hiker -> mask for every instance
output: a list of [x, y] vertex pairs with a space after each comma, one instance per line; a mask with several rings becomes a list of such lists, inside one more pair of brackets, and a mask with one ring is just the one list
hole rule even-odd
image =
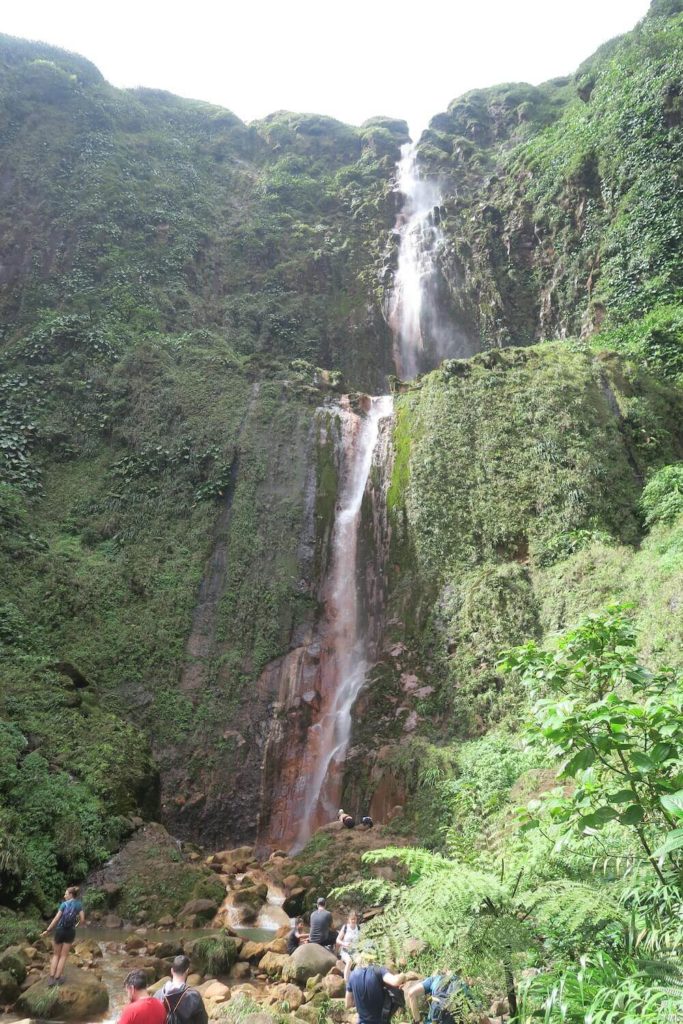
[[344, 827], [351, 829], [355, 827], [355, 820], [352, 815], [348, 814], [342, 808], [338, 812], [338, 819]]
[[339, 955], [345, 965], [344, 972], [344, 980], [347, 981], [353, 965], [353, 958], [359, 939], [359, 930], [358, 916], [355, 911], [351, 911], [348, 916], [347, 920], [340, 930], [337, 939], [337, 946], [339, 949]]
[[166, 1011], [163, 1005], [149, 995], [147, 988], [147, 976], [145, 971], [138, 969], [130, 972], [125, 979], [124, 984], [128, 997], [129, 1003], [124, 1009], [117, 1024], [166, 1024]]
[[63, 974], [69, 951], [75, 939], [75, 932], [77, 925], [86, 923], [81, 901], [78, 898], [80, 890], [78, 886], [70, 886], [65, 890], [63, 902], [61, 902], [53, 919], [41, 935], [46, 935], [54, 929], [53, 951], [48, 982], [48, 987], [64, 984]]
[[[393, 1012], [400, 1004], [400, 989], [405, 983], [405, 974], [392, 974], [386, 967], [375, 965], [373, 954], [367, 950], [358, 954], [358, 965], [350, 972], [346, 985], [345, 1005], [347, 1009], [356, 1008], [360, 1024], [387, 1024]], [[389, 999], [393, 989], [393, 998]]]
[[290, 956], [300, 944], [308, 941], [308, 935], [303, 931], [304, 925], [302, 917], [297, 917], [295, 921], [294, 925], [287, 938], [287, 952]]
[[171, 980], [167, 981], [154, 995], [155, 999], [161, 1001], [166, 1013], [165, 1019], [168, 1024], [208, 1024], [208, 1015], [201, 995], [196, 989], [187, 986], [187, 979], [190, 967], [190, 960], [186, 955], [181, 954], [175, 957], [171, 965]]
[[[429, 1000], [429, 1008], [425, 1019], [428, 1024], [459, 1024], [466, 1019], [465, 1013], [475, 1008], [474, 995], [466, 982], [450, 971], [445, 970], [419, 981], [412, 982], [405, 988], [405, 1000], [414, 1024], [420, 1024], [421, 1017], [420, 1006], [425, 995]], [[490, 1019], [486, 1016], [478, 1018], [482, 1024]]]
[[361, 824], [368, 829], [372, 828], [374, 826], [374, 822], [372, 818], [368, 815], [361, 817]]
[[326, 908], [326, 902], [325, 898], [321, 897], [317, 901], [317, 909], [310, 914], [309, 934], [308, 939], [309, 943], [316, 943], [326, 948], [334, 950], [337, 937], [337, 933], [332, 927], [333, 920], [332, 915]]

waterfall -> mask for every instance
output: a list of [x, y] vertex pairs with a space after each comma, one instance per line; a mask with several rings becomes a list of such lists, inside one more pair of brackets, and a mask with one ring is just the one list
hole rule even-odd
[[341, 791], [341, 772], [351, 732], [353, 706], [365, 680], [366, 670], [366, 635], [359, 618], [359, 601], [357, 571], [358, 536], [362, 501], [369, 478], [373, 455], [378, 441], [380, 421], [392, 414], [393, 400], [389, 395], [370, 399], [370, 406], [365, 416], [360, 418], [342, 405], [338, 411], [341, 416], [344, 475], [339, 497], [332, 541], [332, 562], [327, 584], [326, 616], [330, 627], [329, 640], [335, 663], [336, 685], [321, 715], [310, 731], [308, 752], [312, 763], [297, 843], [300, 847], [309, 836], [316, 818], [331, 819], [335, 818]]
[[[383, 426], [394, 410], [391, 396], [361, 397], [362, 413], [353, 410], [348, 396], [342, 396], [338, 404], [318, 410], [322, 443], [334, 435], [339, 482], [328, 569], [319, 591], [324, 613], [304, 643], [267, 667], [258, 684], [261, 690], [278, 696], [266, 746], [258, 837], [260, 847], [284, 846], [299, 851], [316, 828], [336, 817], [343, 785], [343, 768], [352, 728], [352, 709], [365, 681], [369, 653], [377, 635], [376, 616], [381, 613], [383, 590], [380, 572], [373, 582], [369, 614], [364, 620], [360, 595], [358, 553], [362, 503], [369, 484], [374, 455], [386, 463]], [[382, 507], [382, 496], [374, 494], [374, 509]]]

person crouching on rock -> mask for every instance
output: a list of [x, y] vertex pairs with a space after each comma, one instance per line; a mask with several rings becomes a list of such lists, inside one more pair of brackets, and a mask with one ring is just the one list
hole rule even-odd
[[308, 935], [305, 933], [303, 919], [297, 916], [294, 926], [288, 935], [287, 940], [287, 953], [291, 955], [299, 945], [308, 941]]
[[167, 1021], [172, 1014], [177, 1024], [207, 1024], [208, 1016], [201, 994], [195, 989], [187, 986], [187, 978], [189, 973], [190, 961], [186, 955], [181, 954], [175, 957], [171, 965], [171, 979], [164, 984], [155, 994], [154, 998], [160, 1001], [165, 1008]]
[[349, 814], [342, 809], [338, 810], [338, 819], [343, 826], [350, 829], [355, 827], [355, 820], [352, 815]]
[[63, 901], [60, 905], [53, 919], [42, 934], [46, 935], [54, 929], [53, 950], [48, 987], [64, 983], [63, 974], [69, 951], [75, 939], [75, 932], [77, 925], [86, 923], [81, 901], [78, 898], [80, 890], [78, 886], [70, 886], [65, 891]]
[[125, 979], [124, 984], [130, 1003], [124, 1009], [117, 1024], [166, 1024], [166, 1011], [163, 1005], [149, 995], [147, 991], [147, 976], [145, 971], [139, 969], [130, 972]]

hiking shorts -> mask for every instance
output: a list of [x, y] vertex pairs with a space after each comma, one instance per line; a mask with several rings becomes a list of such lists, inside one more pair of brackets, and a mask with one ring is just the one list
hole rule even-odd
[[75, 939], [75, 926], [69, 926], [62, 928], [58, 926], [56, 927], [54, 935], [54, 943], [58, 945], [66, 943], [72, 944]]

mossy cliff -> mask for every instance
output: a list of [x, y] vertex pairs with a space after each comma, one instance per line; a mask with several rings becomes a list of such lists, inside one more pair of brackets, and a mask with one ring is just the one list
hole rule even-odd
[[[615, 331], [658, 308], [669, 323], [683, 286], [680, 185], [678, 175], [682, 156], [680, 83], [682, 71], [683, 7], [677, 2], [655, 4], [634, 31], [605, 44], [570, 77], [552, 80], [538, 87], [517, 83], [473, 91], [453, 101], [445, 112], [434, 117], [420, 141], [420, 158], [443, 183], [442, 229], [447, 237], [440, 264], [450, 292], [444, 313], [485, 345], [528, 344], [545, 338], [587, 335], [598, 329]], [[668, 355], [639, 331], [621, 341], [640, 344], [659, 366], [676, 359], [674, 342]]]
[[[151, 90], [115, 90], [86, 59], [3, 36], [0, 40], [0, 319], [0, 879], [3, 901], [41, 906], [116, 848], [137, 814], [163, 818], [173, 833], [218, 845], [255, 837], [263, 755], [276, 697], [263, 684], [269, 666], [303, 642], [316, 622], [336, 503], [338, 462], [329, 438], [321, 443], [314, 412], [341, 391], [385, 391], [392, 368], [392, 338], [382, 316], [396, 213], [395, 167], [406, 123], [378, 116], [357, 129], [322, 116], [279, 112], [247, 126], [228, 111]], [[358, 705], [346, 790], [355, 809], [374, 793], [381, 812], [406, 799], [424, 767], [446, 771], [454, 756], [442, 741], [480, 733], [516, 704], [495, 667], [500, 648], [565, 624], [613, 595], [632, 598], [647, 657], [675, 659], [681, 540], [675, 520], [646, 524], [639, 502], [653, 474], [681, 459], [681, 254], [676, 173], [680, 159], [680, 4], [658, 2], [636, 31], [604, 47], [569, 80], [469, 93], [435, 118], [420, 143], [420, 163], [444, 181], [443, 315], [489, 352], [444, 367], [398, 391], [387, 507], [389, 550], [384, 576], [372, 584], [387, 595], [378, 658]], [[365, 501], [361, 551], [375, 548], [373, 508]]]
[[613, 353], [595, 353], [581, 343], [554, 343], [482, 354], [468, 361], [448, 361], [396, 399], [395, 456], [387, 495], [391, 542], [388, 560], [388, 601], [383, 653], [361, 702], [349, 766], [348, 803], [361, 807], [372, 800], [380, 780], [384, 800], [396, 801], [413, 787], [426, 759], [437, 756], [428, 744], [480, 734], [502, 719], [513, 721], [519, 698], [496, 665], [502, 650], [531, 638], [541, 639], [614, 599], [633, 600], [641, 648], [650, 661], [681, 665], [680, 635], [683, 630], [681, 524], [645, 528], [641, 503], [644, 482], [663, 467], [680, 462], [683, 455], [683, 397], [679, 389], [662, 383]]

